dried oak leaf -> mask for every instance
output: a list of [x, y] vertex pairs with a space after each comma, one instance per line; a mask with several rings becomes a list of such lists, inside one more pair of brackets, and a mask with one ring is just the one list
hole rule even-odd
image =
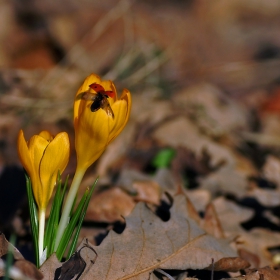
[[117, 187], [111, 188], [98, 193], [92, 197], [91, 202], [89, 205], [86, 215], [85, 220], [90, 221], [108, 222], [123, 221], [123, 217], [128, 216], [131, 212], [135, 205], [134, 199], [121, 189]]
[[197, 126], [207, 134], [215, 137], [227, 134], [230, 131], [246, 127], [246, 121], [248, 112], [232, 99], [228, 98], [225, 94], [216, 87], [210, 84], [197, 84], [181, 92], [174, 97], [174, 101], [178, 109], [180, 109], [184, 111], [189, 110]]
[[254, 216], [254, 212], [252, 209], [240, 206], [222, 196], [221, 196], [217, 198], [212, 202], [216, 210], [219, 219], [226, 237], [231, 237], [239, 235], [243, 233], [244, 231], [242, 228], [241, 223], [245, 222], [249, 220]]
[[252, 253], [258, 256], [260, 261], [260, 266], [271, 265], [272, 263], [273, 254], [269, 251], [269, 248], [276, 248], [280, 246], [280, 236], [279, 232], [274, 232], [266, 229], [258, 228], [254, 228], [254, 229], [240, 233], [240, 237], [238, 239], [238, 243], [240, 243], [239, 248], [244, 248], [251, 252]]
[[160, 203], [160, 198], [161, 194], [160, 187], [157, 183], [151, 180], [149, 181], [136, 181], [134, 182], [132, 187], [134, 188], [137, 194], [134, 198], [137, 201], [143, 201], [147, 203], [151, 203], [155, 205], [159, 205]]
[[247, 193], [251, 196], [252, 196], [258, 200], [261, 204], [267, 207], [276, 207], [280, 205], [280, 160], [274, 156], [270, 155], [268, 156], [267, 156], [265, 164], [262, 169], [262, 174], [264, 178], [271, 182], [275, 184], [276, 188], [274, 189], [268, 189], [266, 188], [264, 189], [257, 186], [252, 185], [252, 189]]
[[[233, 280], [276, 280], [280, 279], [280, 270], [274, 270], [273, 268], [266, 266], [268, 267], [264, 267], [257, 270], [255, 269], [251, 269], [247, 271], [246, 270], [246, 275], [239, 276], [234, 278], [230, 278]], [[225, 280], [227, 279], [223, 279], [221, 280]]]
[[217, 238], [225, 238], [224, 232], [223, 230], [214, 205], [211, 203], [206, 207], [203, 223], [203, 228], [209, 233]]
[[[135, 279], [140, 280], [149, 279], [149, 275], [156, 269], [177, 269], [181, 270], [192, 269], [202, 269], [210, 266], [213, 258], [215, 262], [215, 268], [219, 269], [219, 261], [224, 260], [223, 265], [223, 270], [237, 270], [247, 267], [248, 263], [241, 262], [236, 253], [229, 245], [227, 240], [218, 240], [207, 234], [189, 217], [187, 209], [185, 196], [179, 195], [174, 198], [174, 202], [170, 210], [170, 219], [165, 222], [158, 217], [143, 203], [138, 203], [131, 214], [126, 219], [126, 227], [122, 234], [118, 234], [111, 230], [100, 246], [91, 246], [89, 253], [94, 251], [97, 256], [93, 264], [93, 258], [89, 259], [85, 257], [84, 261], [87, 264], [81, 275], [81, 279], [108, 279], [112, 280], [117, 279]], [[48, 261], [43, 265], [42, 270], [45, 275], [45, 279], [53, 279], [54, 272], [49, 269], [44, 268], [45, 265], [51, 266]], [[87, 249], [85, 247], [83, 255], [86, 256]], [[226, 262], [227, 259], [231, 261]], [[229, 264], [227, 267], [225, 263]]]
[[[43, 276], [41, 272], [37, 269], [35, 265], [28, 261], [24, 259], [20, 252], [11, 244], [7, 241], [4, 235], [5, 234], [0, 233], [0, 259], [7, 254], [8, 254], [9, 250], [11, 250], [13, 257], [15, 261], [11, 269], [10, 273], [10, 277], [14, 279], [30, 279], [39, 280], [43, 278]], [[4, 268], [0, 268], [0, 277], [4, 276], [5, 274]]]
[[26, 260], [18, 260], [14, 263], [14, 267], [19, 269], [23, 274], [31, 279], [39, 280], [43, 279], [43, 275], [37, 268], [34, 264]]
[[237, 169], [235, 165], [226, 164], [218, 170], [212, 173], [208, 174], [205, 178], [201, 178], [200, 183], [200, 188], [208, 190], [215, 195], [220, 192], [227, 193], [231, 194], [241, 199], [246, 193], [247, 189], [247, 182], [246, 175], [242, 172]]
[[13, 245], [8, 242], [3, 233], [0, 232], [0, 258], [5, 255], [9, 252], [9, 246], [11, 246], [11, 248], [13, 255], [14, 259], [17, 260], [24, 259], [22, 255]]
[[[213, 201], [214, 205], [224, 233], [227, 238], [238, 237], [238, 241], [237, 246], [238, 249], [244, 249], [248, 251], [252, 254], [258, 257], [257, 261], [261, 267], [272, 263], [272, 255], [268, 249], [278, 247], [280, 246], [280, 236], [279, 232], [275, 232], [267, 229], [259, 228], [254, 228], [249, 231], [243, 229], [241, 224], [249, 220], [253, 217], [254, 213], [252, 209], [240, 206], [233, 202], [228, 200], [223, 197], [219, 197]], [[256, 264], [256, 260], [250, 261], [250, 258], [246, 258], [252, 265]]]
[[227, 164], [236, 165], [236, 159], [232, 151], [228, 148], [222, 145], [215, 142], [201, 133], [197, 127], [188, 119], [182, 116], [178, 117], [165, 122], [160, 126], [153, 132], [152, 137], [160, 143], [174, 147], [183, 147], [193, 152], [196, 156], [201, 157], [203, 152], [207, 151], [210, 156], [210, 166], [215, 166], [222, 162], [226, 162]]

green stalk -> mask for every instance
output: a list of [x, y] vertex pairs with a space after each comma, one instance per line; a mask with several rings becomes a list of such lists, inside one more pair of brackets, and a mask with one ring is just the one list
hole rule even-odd
[[28, 199], [29, 207], [30, 218], [31, 226], [32, 237], [34, 246], [35, 256], [36, 262], [36, 266], [39, 267], [39, 259], [38, 240], [38, 213], [36, 204], [34, 198], [32, 190], [30, 178], [26, 177], [26, 182]]
[[71, 244], [67, 255], [67, 259], [69, 259], [74, 252], [75, 249], [78, 241], [78, 239], [82, 224], [84, 220], [88, 206], [94, 190], [96, 184], [98, 180], [97, 178], [95, 182], [89, 192], [84, 203], [84, 206], [79, 218], [78, 224], [76, 227], [76, 231]]
[[44, 238], [45, 219], [45, 209], [40, 209], [39, 212], [39, 231], [38, 242], [39, 252], [39, 256], [40, 266], [42, 263], [42, 259], [41, 259], [43, 254]]
[[56, 254], [59, 261], [61, 261], [61, 260], [69, 242], [72, 235], [79, 219], [81, 215], [81, 213], [84, 207], [85, 201], [86, 201], [88, 196], [89, 190], [87, 189], [82, 198], [75, 212], [71, 218], [71, 220], [68, 224], [66, 228], [63, 233], [63, 236], [59, 245], [56, 251]]
[[66, 200], [62, 213], [60, 221], [57, 232], [56, 240], [55, 245], [55, 251], [57, 250], [65, 229], [67, 226], [69, 222], [70, 214], [72, 207], [74, 201], [79, 187], [85, 173], [86, 169], [85, 170], [81, 169], [77, 169], [75, 174], [68, 194]]
[[57, 186], [50, 213], [48, 220], [46, 223], [44, 241], [44, 247], [47, 252], [46, 256], [49, 258], [53, 252], [53, 250], [55, 239], [55, 233], [58, 226], [60, 213], [61, 211], [63, 201], [63, 197], [64, 195], [67, 182], [67, 178], [62, 190], [61, 176], [58, 174], [57, 182]]

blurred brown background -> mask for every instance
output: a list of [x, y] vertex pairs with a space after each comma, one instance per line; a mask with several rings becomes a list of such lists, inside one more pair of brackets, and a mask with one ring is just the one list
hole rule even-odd
[[[135, 174], [127, 173], [124, 167], [134, 168], [146, 176], [156, 152], [166, 146], [176, 149], [178, 155], [172, 165], [173, 177], [161, 178], [161, 191], [156, 184], [156, 200], [159, 204], [160, 193], [166, 190], [164, 185], [170, 178], [173, 188], [183, 182], [183, 176], [188, 177], [188, 187], [203, 189], [208, 197], [204, 199], [198, 198], [195, 205], [201, 212], [212, 198], [225, 193], [238, 199], [258, 191], [260, 186], [249, 186], [248, 178], [261, 177], [264, 172], [260, 169], [270, 164], [280, 168], [280, 128], [280, 0], [144, 0], [105, 0], [101, 1], [89, 0], [76, 1], [72, 0], [0, 0], [0, 181], [0, 231], [3, 226], [24, 236], [22, 224], [29, 220], [26, 208], [20, 213], [21, 219], [12, 219], [20, 205], [28, 205], [24, 201], [24, 177], [17, 158], [16, 140], [19, 129], [23, 129], [27, 139], [45, 129], [55, 134], [66, 130], [70, 135], [72, 153], [70, 163], [65, 173], [72, 176], [75, 169], [74, 136], [72, 121], [72, 108], [74, 96], [79, 86], [90, 73], [96, 73], [104, 79], [114, 80], [119, 93], [126, 87], [132, 92], [133, 102], [131, 117], [126, 129], [88, 173], [93, 175], [85, 180], [85, 185], [91, 185], [98, 173], [101, 177], [101, 184], [111, 187], [118, 181], [121, 187], [126, 185], [130, 192], [117, 187], [108, 191], [116, 192], [109, 196], [105, 191], [99, 207], [89, 208], [89, 219], [111, 222], [129, 214], [137, 201], [144, 201], [152, 195], [135, 198], [135, 193], [141, 193], [141, 183], [137, 191], [131, 187]], [[270, 207], [272, 197], [279, 197], [280, 182], [277, 176], [276, 184], [278, 189], [265, 201]], [[128, 208], [120, 210], [115, 204], [119, 201]], [[266, 195], [255, 194], [256, 200], [262, 200]], [[262, 138], [258, 133], [270, 135], [270, 138]], [[276, 155], [278, 160], [268, 158], [269, 154]], [[278, 199], [273, 205], [279, 207]], [[279, 174], [278, 169], [272, 175]], [[116, 199], [121, 194], [122, 199]], [[152, 189], [150, 185], [145, 189]]]
[[2, 0], [0, 12], [0, 64], [1, 68], [0, 81], [0, 136], [2, 153], [5, 153], [5, 162], [16, 162], [15, 137], [19, 128], [25, 127], [28, 139], [35, 131], [29, 132], [31, 124], [39, 126], [35, 130], [41, 129], [43, 122], [46, 129], [54, 123], [60, 126], [55, 133], [69, 123], [64, 120], [71, 119], [71, 108], [74, 94], [84, 77], [93, 71], [105, 78], [114, 80], [119, 88], [125, 87], [144, 98], [146, 102], [154, 98], [168, 98], [181, 89], [200, 82], [209, 82], [222, 88], [226, 93], [243, 94], [253, 90], [266, 88], [278, 82], [280, 74], [280, 38], [279, 33], [280, 15], [280, 2], [276, 0], [263, 1], [259, 0], [229, 0], [141, 1], [112, 0], [98, 1], [42, 1], [36, 0], [8, 1]]
[[[244, 96], [249, 96], [251, 107], [257, 108], [262, 107], [266, 100], [263, 96], [271, 93], [280, 81], [280, 38], [279, 34], [280, 16], [280, 2], [276, 0], [263, 1], [259, 0], [217, 0], [213, 1], [201, 0], [175, 0], [131, 1], [127, 0], [83, 1], [0, 0], [0, 9], [0, 171], [6, 166], [18, 163], [16, 147], [16, 138], [20, 128], [24, 129], [26, 139], [44, 129], [48, 129], [54, 134], [60, 131], [68, 131], [73, 145], [72, 108], [74, 94], [86, 76], [93, 72], [105, 79], [112, 79], [116, 83], [119, 93], [124, 86], [132, 91], [134, 101], [130, 124], [134, 126], [145, 119], [145, 108], [155, 112], [148, 121], [154, 123], [164, 115], [165, 106], [156, 108], [159, 100], [169, 100], [190, 87], [207, 83], [222, 90], [222, 94], [237, 98], [239, 102], [243, 102]], [[73, 173], [75, 169], [75, 155], [73, 150], [72, 157], [66, 173]], [[277, 104], [274, 100], [267, 105], [270, 110], [278, 110]]]

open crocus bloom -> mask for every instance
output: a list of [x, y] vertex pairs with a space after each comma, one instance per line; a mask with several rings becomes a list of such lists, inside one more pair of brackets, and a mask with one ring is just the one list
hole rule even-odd
[[33, 192], [39, 210], [45, 210], [50, 199], [54, 188], [58, 172], [62, 173], [68, 164], [70, 151], [70, 147], [68, 134], [64, 132], [57, 134], [54, 139], [48, 131], [42, 131], [39, 135], [35, 135], [27, 142], [24, 137], [23, 131], [21, 130], [18, 137], [18, 153], [22, 164], [31, 179]]
[[[74, 117], [75, 139], [75, 145], [77, 156], [77, 170], [81, 169], [86, 170], [91, 164], [97, 160], [111, 141], [120, 134], [127, 122], [130, 114], [131, 104], [131, 96], [128, 90], [124, 89], [120, 98], [118, 99], [115, 86], [111, 81], [102, 81], [99, 76], [92, 74], [86, 78], [86, 79], [76, 94], [74, 105]], [[85, 92], [92, 93], [93, 95], [97, 93], [91, 85], [93, 84], [97, 84], [104, 88], [104, 91], [115, 92], [114, 97], [106, 97], [113, 112], [113, 116], [105, 110], [101, 108], [93, 112], [91, 109], [92, 100], [85, 100], [82, 98], [78, 98]]]
[[77, 165], [75, 174], [65, 202], [57, 232], [55, 250], [57, 250], [69, 220], [71, 210], [79, 187], [87, 168], [95, 162], [99, 158], [106, 148], [109, 143], [118, 136], [125, 126], [129, 118], [131, 107], [131, 96], [128, 90], [123, 90], [121, 97], [118, 99], [115, 86], [111, 81], [102, 81], [99, 76], [92, 74], [86, 78], [86, 79], [76, 94], [74, 104], [74, 118], [75, 140], [75, 145], [77, 157]]

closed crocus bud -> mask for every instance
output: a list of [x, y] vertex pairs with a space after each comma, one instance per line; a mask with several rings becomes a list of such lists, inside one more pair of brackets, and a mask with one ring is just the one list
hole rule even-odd
[[51, 197], [55, 185], [58, 172], [62, 173], [68, 164], [70, 151], [70, 146], [68, 134], [64, 132], [57, 134], [54, 139], [48, 131], [42, 131], [39, 135], [35, 135], [27, 142], [24, 137], [23, 131], [21, 130], [18, 137], [18, 145], [17, 145], [19, 157], [22, 164], [31, 179], [33, 194], [38, 207], [39, 225], [39, 256], [42, 257], [43, 253], [43, 244], [44, 234], [45, 216], [46, 208]]
[[68, 134], [64, 132], [57, 134], [54, 139], [48, 131], [42, 131], [39, 135], [35, 135], [27, 142], [24, 137], [23, 131], [21, 130], [18, 137], [18, 152], [20, 160], [23, 166], [31, 179], [34, 197], [39, 209], [46, 209], [48, 203], [51, 197], [55, 184], [58, 172], [62, 173], [68, 164], [70, 149]]
[[77, 156], [77, 169], [87, 169], [91, 164], [97, 160], [111, 141], [118, 136], [125, 126], [129, 118], [131, 106], [131, 96], [128, 90], [123, 90], [121, 97], [118, 99], [115, 86], [111, 81], [102, 81], [99, 76], [92, 74], [86, 78], [86, 79], [76, 94], [74, 105], [74, 117], [75, 139], [75, 145]]

